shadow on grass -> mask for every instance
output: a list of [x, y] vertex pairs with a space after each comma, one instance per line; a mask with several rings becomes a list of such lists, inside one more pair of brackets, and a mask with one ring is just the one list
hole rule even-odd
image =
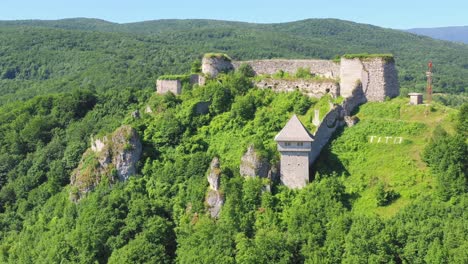
[[310, 169], [311, 180], [314, 180], [318, 173], [322, 177], [327, 177], [333, 175], [337, 175], [341, 176], [342, 175], [349, 176], [349, 173], [344, 165], [336, 154], [332, 153], [330, 143], [340, 136], [344, 132], [342, 127], [335, 132], [328, 142], [323, 148], [319, 156]]

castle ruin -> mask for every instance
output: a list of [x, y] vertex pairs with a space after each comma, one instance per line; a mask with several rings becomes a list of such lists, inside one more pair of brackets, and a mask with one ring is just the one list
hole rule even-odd
[[399, 85], [393, 55], [345, 55], [339, 61], [319, 60], [286, 60], [282, 59], [268, 60], [232, 61], [227, 55], [217, 54], [212, 54], [204, 57], [202, 63], [202, 72], [213, 79], [220, 73], [234, 70], [247, 63], [257, 76], [270, 76], [280, 71], [293, 75], [299, 68], [309, 69], [311, 75], [321, 77], [320, 81], [312, 79], [282, 79], [266, 77], [256, 83], [257, 88], [270, 89], [278, 92], [299, 90], [308, 96], [319, 98], [329, 93], [334, 98], [340, 96], [344, 98], [342, 104], [331, 104], [330, 109], [322, 119], [315, 112], [314, 124], [317, 128], [313, 135], [308, 131], [294, 114], [275, 138], [281, 158], [280, 163], [280, 178], [282, 183], [290, 188], [303, 188], [309, 181], [309, 169], [337, 128], [346, 124], [354, 125], [354, 120], [351, 116], [354, 109], [359, 105], [369, 101], [374, 102], [381, 102], [388, 98], [399, 96]]
[[290, 80], [281, 80], [266, 78], [255, 84], [260, 88], [267, 88], [276, 91], [286, 91], [299, 90], [310, 96], [319, 98], [328, 93], [335, 97], [341, 96], [346, 98], [352, 96], [357, 85], [361, 85], [363, 94], [366, 101], [384, 101], [386, 97], [392, 98], [399, 95], [399, 87], [395, 65], [393, 58], [388, 55], [376, 56], [372, 55], [364, 56], [357, 56], [347, 55], [342, 57], [339, 62], [327, 60], [294, 60], [278, 59], [266, 60], [232, 61], [227, 55], [219, 54], [209, 54], [204, 56], [202, 63], [202, 72], [206, 75], [212, 78], [216, 77], [219, 73], [231, 71], [239, 68], [242, 64], [246, 64], [250, 65], [256, 75], [271, 75], [281, 71], [286, 73], [293, 74], [300, 68], [309, 69], [312, 76], [318, 76], [323, 78], [323, 80], [317, 81], [304, 79]]

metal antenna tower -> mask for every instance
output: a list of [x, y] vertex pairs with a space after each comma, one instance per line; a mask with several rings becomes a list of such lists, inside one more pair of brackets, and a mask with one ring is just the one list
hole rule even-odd
[[432, 61], [429, 61], [428, 66], [428, 71], [426, 72], [427, 80], [427, 102], [429, 105], [432, 101], [432, 74], [433, 76], [432, 69]]

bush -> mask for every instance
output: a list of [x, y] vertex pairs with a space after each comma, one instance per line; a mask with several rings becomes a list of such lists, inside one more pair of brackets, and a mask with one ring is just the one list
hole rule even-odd
[[302, 67], [298, 68], [295, 74], [296, 79], [297, 78], [301, 78], [304, 79], [311, 78], [312, 76], [312, 74], [310, 72], [310, 68], [300, 68]]
[[246, 77], [253, 77], [255, 76], [255, 72], [251, 66], [252, 65], [250, 65], [246, 63], [242, 63], [239, 67], [237, 71], [242, 75]]
[[388, 205], [393, 201], [397, 199], [400, 195], [393, 190], [385, 190], [385, 186], [383, 183], [379, 183], [377, 187], [376, 195], [377, 205], [380, 206], [384, 206]]

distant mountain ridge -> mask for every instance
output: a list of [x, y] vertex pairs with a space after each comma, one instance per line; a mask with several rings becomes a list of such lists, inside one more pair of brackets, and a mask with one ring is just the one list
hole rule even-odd
[[409, 32], [430, 37], [437, 39], [464, 43], [468, 44], [468, 26], [455, 26], [451, 27], [447, 27], [427, 28], [416, 28], [405, 30]]

